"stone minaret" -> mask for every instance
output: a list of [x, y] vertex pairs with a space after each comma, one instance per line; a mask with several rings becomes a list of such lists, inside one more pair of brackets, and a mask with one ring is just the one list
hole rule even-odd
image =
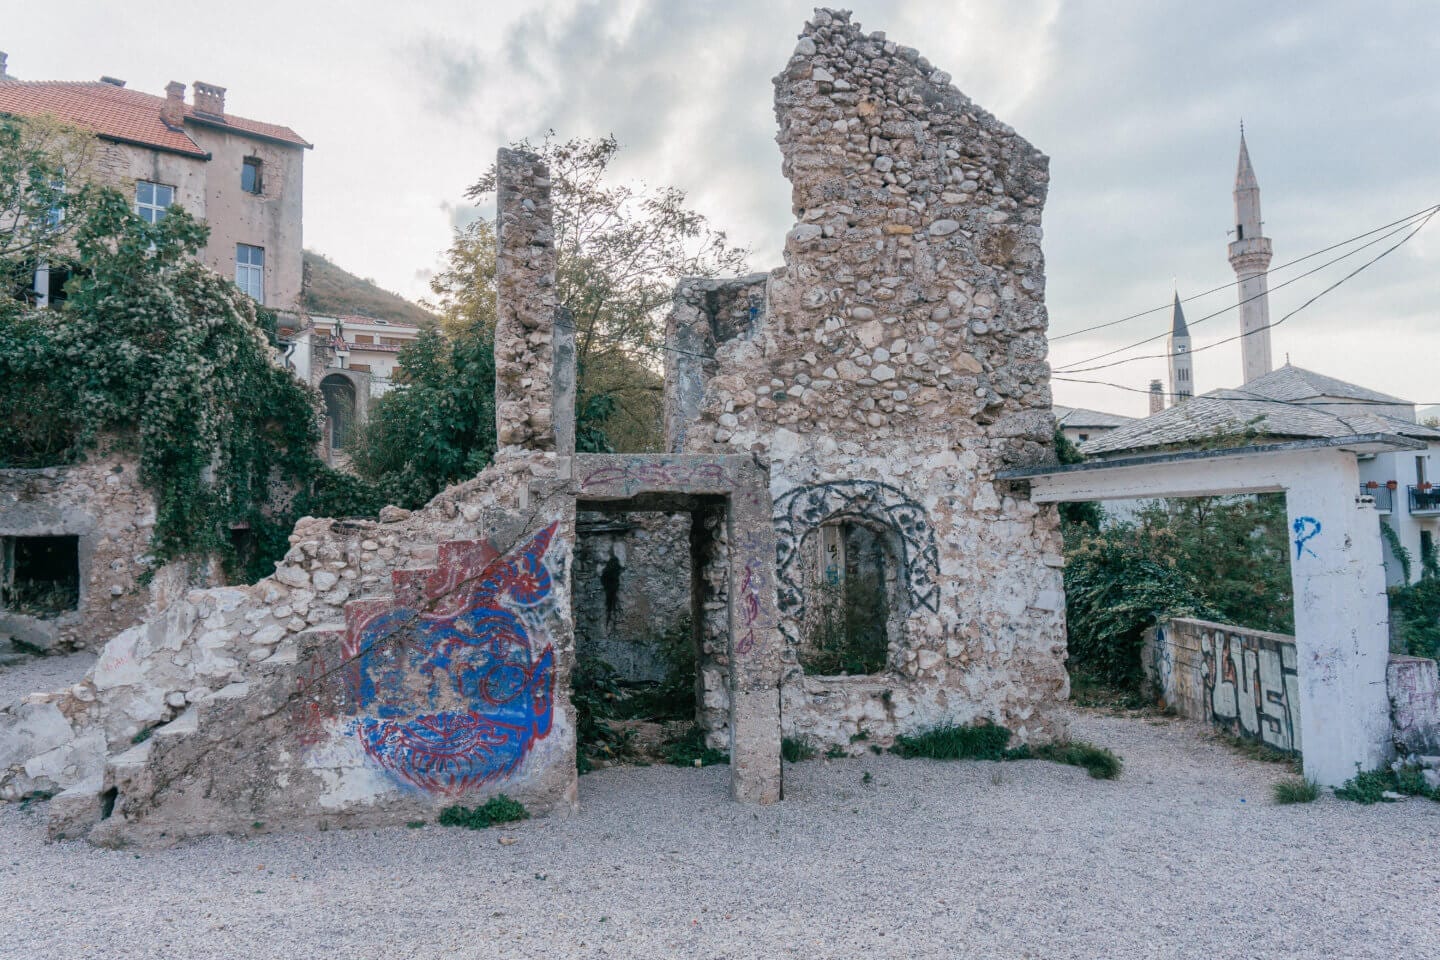
[[1150, 416], [1161, 412], [1165, 409], [1165, 401], [1162, 382], [1158, 379], [1152, 379], [1149, 388], [1149, 407], [1148, 412]]
[[1249, 157], [1242, 126], [1238, 165], [1234, 194], [1236, 239], [1229, 245], [1229, 260], [1238, 277], [1242, 344], [1243, 382], [1248, 383], [1272, 371], [1269, 323], [1267, 270], [1272, 258], [1271, 240], [1263, 236], [1259, 186]]
[[1173, 309], [1172, 330], [1168, 340], [1170, 392], [1173, 405], [1194, 396], [1193, 359], [1191, 352], [1191, 340], [1177, 291], [1174, 298]]

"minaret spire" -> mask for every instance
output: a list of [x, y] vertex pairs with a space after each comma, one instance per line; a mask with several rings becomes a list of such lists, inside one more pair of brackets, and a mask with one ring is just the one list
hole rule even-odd
[[1170, 388], [1173, 403], [1177, 403], [1194, 396], [1193, 359], [1191, 352], [1191, 341], [1177, 289], [1174, 295], [1172, 319], [1172, 330], [1167, 342], [1169, 358]]
[[1234, 192], [1235, 239], [1229, 246], [1229, 260], [1237, 275], [1240, 306], [1243, 382], [1248, 383], [1272, 370], [1269, 323], [1267, 270], [1272, 257], [1271, 241], [1263, 235], [1259, 185], [1249, 155], [1242, 120], [1239, 154]]

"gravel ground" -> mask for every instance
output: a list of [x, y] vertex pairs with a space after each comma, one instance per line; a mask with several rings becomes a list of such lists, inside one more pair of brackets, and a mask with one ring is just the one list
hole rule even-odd
[[1091, 781], [1082, 771], [1038, 761], [1010, 763], [906, 761], [887, 756], [789, 766], [786, 802], [762, 809], [726, 800], [726, 769], [618, 768], [581, 778], [582, 812], [576, 817], [477, 832], [432, 827], [201, 841], [166, 851], [109, 851], [43, 840], [43, 809], [0, 808], [0, 956], [22, 958], [558, 958], [1121, 958], [1440, 957], [1440, 803], [1419, 800], [1366, 808], [1327, 796], [1308, 806], [1272, 807], [1267, 789], [1285, 768], [1239, 758], [1187, 722], [1076, 714], [1073, 733], [1121, 752], [1128, 766], [1118, 782]]
[[21, 699], [32, 692], [53, 691], [78, 682], [96, 661], [96, 653], [78, 653], [64, 656], [33, 657], [11, 666], [0, 668], [0, 706]]

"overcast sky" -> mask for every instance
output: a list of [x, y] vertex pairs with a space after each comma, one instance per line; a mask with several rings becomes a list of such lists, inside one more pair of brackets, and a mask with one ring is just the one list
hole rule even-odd
[[[316, 145], [306, 159], [305, 245], [403, 295], [420, 296], [455, 223], [467, 215], [462, 194], [505, 142], [555, 129], [561, 136], [615, 134], [624, 145], [620, 175], [687, 189], [695, 206], [753, 250], [753, 268], [776, 266], [792, 214], [774, 135], [771, 79], [782, 67], [813, 4], [786, 0], [468, 0], [221, 3], [47, 3], [45, 16], [5, 16], [0, 44], [21, 79], [94, 79], [107, 73], [158, 95], [169, 79], [226, 85], [228, 111], [290, 126]], [[1052, 184], [1044, 221], [1052, 337], [1167, 303], [1176, 284], [1183, 298], [1234, 279], [1226, 258], [1239, 121], [1245, 122], [1277, 265], [1440, 202], [1440, 6], [1428, 0], [1162, 3], [1151, 0], [858, 0], [855, 19], [921, 51], [972, 97], [1051, 156]], [[1440, 402], [1440, 223], [1440, 217], [1414, 239], [1273, 331], [1274, 357], [1424, 402]], [[1168, 311], [1052, 344], [1052, 364], [1065, 365], [1168, 329]], [[1141, 415], [1146, 398], [1109, 387], [1056, 382], [1056, 402]], [[1399, 236], [1271, 295], [1275, 320], [1390, 244]], [[1194, 320], [1235, 303], [1231, 288], [1188, 305], [1196, 348], [1238, 332], [1235, 310], [1195, 326]], [[1195, 357], [1198, 390], [1239, 384], [1239, 344], [1228, 344]], [[1143, 389], [1165, 366], [1152, 358], [1085, 375]], [[1300, 269], [1272, 276], [1272, 287]]]

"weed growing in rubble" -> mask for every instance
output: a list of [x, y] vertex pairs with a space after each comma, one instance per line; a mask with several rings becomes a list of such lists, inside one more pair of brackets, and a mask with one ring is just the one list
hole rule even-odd
[[944, 725], [915, 734], [898, 736], [890, 752], [906, 758], [921, 758], [945, 760], [970, 759], [999, 761], [1008, 760], [1040, 759], [1085, 768], [1094, 779], [1116, 779], [1123, 769], [1123, 760], [1110, 750], [1077, 740], [1032, 747], [1023, 744], [1014, 748], [1007, 747], [1012, 734], [1007, 728], [985, 721], [970, 725]]
[[1386, 767], [1371, 771], [1359, 772], [1334, 791], [1337, 797], [1366, 805], [1382, 802], [1393, 802], [1397, 797], [1386, 797], [1385, 793], [1425, 797], [1440, 802], [1440, 788], [1430, 788], [1421, 769], [1413, 766], [1402, 766], [1397, 770]]
[[706, 747], [704, 731], [694, 726], [689, 732], [665, 744], [663, 750], [664, 759], [669, 764], [679, 766], [707, 766], [729, 762], [729, 755], [722, 751]]
[[437, 822], [443, 826], [455, 826], [478, 830], [497, 824], [521, 821], [529, 818], [530, 814], [522, 804], [503, 794], [497, 794], [480, 807], [470, 808], [459, 805], [453, 805], [442, 810]]
[[807, 737], [783, 737], [781, 747], [782, 757], [786, 762], [795, 763], [814, 758], [817, 754], [817, 750]]
[[1317, 799], [1319, 795], [1319, 786], [1312, 780], [1298, 777], [1288, 777], [1273, 784], [1272, 789], [1272, 797], [1274, 804], [1283, 805], [1309, 803]]

